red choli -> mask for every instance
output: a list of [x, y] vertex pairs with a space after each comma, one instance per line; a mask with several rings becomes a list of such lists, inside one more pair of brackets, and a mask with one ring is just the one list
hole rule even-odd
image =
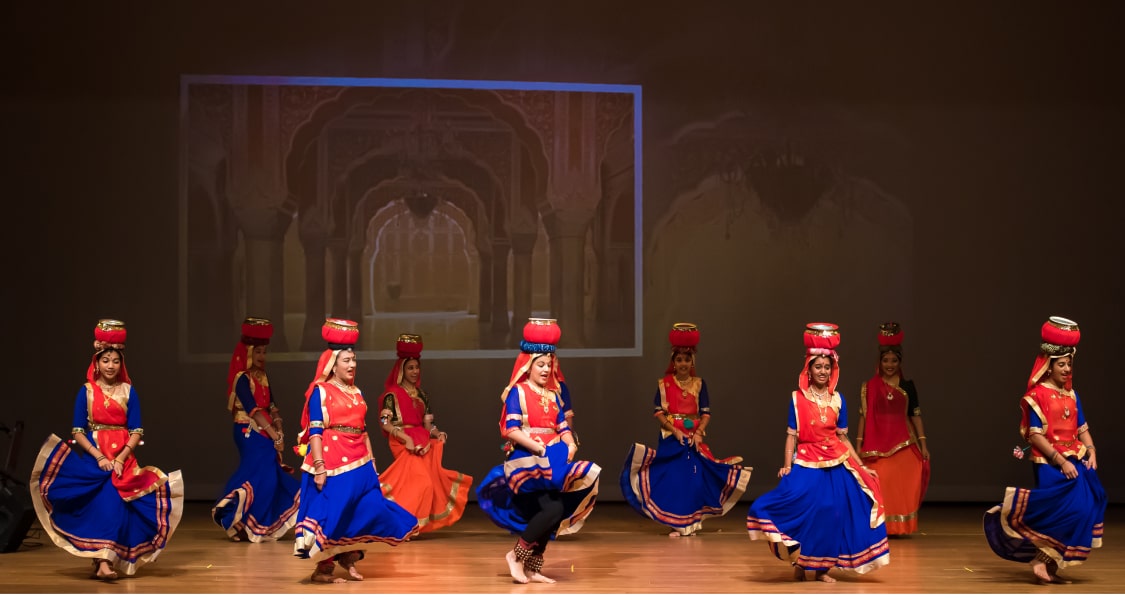
[[[547, 445], [551, 444], [559, 435], [559, 426], [565, 427], [565, 419], [559, 424], [559, 413], [561, 401], [556, 391], [549, 391], [549, 398], [543, 398], [525, 381], [517, 384], [514, 389], [518, 389], [520, 409], [522, 413], [521, 418], [524, 431], [527, 431], [531, 438]], [[511, 429], [503, 426], [510, 415], [506, 415], [501, 424], [502, 433], [505, 437]]]
[[[420, 448], [430, 443], [430, 432], [423, 426], [427, 408], [423, 399], [411, 397], [405, 389], [399, 386], [395, 386], [386, 390], [384, 397], [391, 394], [394, 404], [393, 411], [397, 416], [405, 433], [411, 438], [416, 448]], [[389, 437], [388, 433], [384, 431], [384, 435]]]
[[[698, 427], [701, 414], [699, 413], [698, 400], [702, 385], [702, 381], [700, 377], [693, 376], [683, 388], [679, 386], [674, 375], [667, 375], [658, 380], [658, 387], [660, 395], [661, 408], [667, 413], [673, 426], [682, 432], [690, 434]], [[685, 417], [691, 420], [691, 427], [685, 426]]]
[[[367, 406], [360, 391], [353, 398], [333, 384], [319, 384], [322, 421], [309, 421], [309, 428], [322, 427], [322, 457], [325, 462], [324, 468], [330, 476], [340, 474], [366, 464], [373, 459], [368, 451], [365, 424]], [[302, 465], [302, 470], [311, 473], [318, 471], [313, 466], [313, 457], [310, 451], [306, 456]], [[347, 430], [337, 429], [337, 427], [349, 428]]]
[[792, 397], [797, 426], [797, 445], [795, 463], [812, 468], [825, 468], [843, 463], [848, 455], [848, 449], [837, 436], [837, 422], [842, 403], [839, 394], [834, 392], [823, 410], [813, 401], [807, 398], [802, 392], [794, 391]]
[[[1049, 441], [1054, 449], [1064, 456], [1074, 456], [1080, 459], [1086, 455], [1086, 448], [1077, 435], [1086, 430], [1086, 423], [1080, 423], [1076, 397], [1073, 391], [1057, 390], [1038, 383], [1021, 401], [1021, 407], [1024, 411], [1031, 410], [1035, 412], [1043, 424], [1043, 428], [1027, 427], [1022, 433], [1027, 440], [1032, 433], [1040, 433]], [[1049, 463], [1038, 448], [1032, 445], [1031, 455], [1034, 462], [1041, 463]]]
[[[122, 383], [119, 389], [123, 395], [119, 397], [102, 394], [103, 402], [96, 402], [92, 384], [86, 383], [88, 425], [91, 439], [96, 447], [110, 460], [115, 460], [131, 437], [127, 427], [127, 412], [128, 400], [131, 393], [131, 384]], [[141, 467], [136, 460], [134, 450], [125, 458], [120, 477], [114, 476], [110, 479], [123, 500], [130, 501], [153, 491], [168, 478], [160, 469], [153, 467]]]
[[[269, 410], [270, 404], [270, 392], [268, 379], [264, 371], [256, 370], [240, 371], [234, 378], [235, 384], [232, 388], [228, 402], [228, 410], [232, 411], [233, 422], [250, 425], [253, 420], [253, 415], [260, 412], [270, 426], [274, 422]], [[242, 375], [246, 375], [254, 400], [255, 408], [249, 413], [245, 412], [242, 402], [238, 398], [236, 390], [238, 380]], [[250, 427], [256, 429], [260, 435], [272, 440], [271, 436], [263, 429], [259, 429], [255, 426]]]

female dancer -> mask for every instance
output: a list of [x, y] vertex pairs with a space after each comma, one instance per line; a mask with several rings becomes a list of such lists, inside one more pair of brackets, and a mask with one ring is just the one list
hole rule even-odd
[[672, 350], [665, 376], [658, 381], [654, 404], [654, 415], [660, 426], [661, 441], [655, 450], [635, 443], [627, 455], [620, 482], [623, 494], [628, 503], [644, 516], [672, 527], [671, 537], [695, 535], [704, 519], [725, 514], [743, 494], [751, 476], [751, 469], [740, 466], [741, 456], [716, 460], [704, 439], [712, 418], [706, 382], [695, 373], [695, 350], [699, 340], [699, 329], [691, 323], [676, 323], [669, 334]]
[[534, 582], [552, 583], [556, 580], [541, 574], [545, 550], [552, 536], [576, 532], [593, 509], [598, 489], [600, 467], [589, 461], [575, 461], [576, 445], [565, 417], [553, 363], [557, 343], [561, 333], [554, 319], [532, 319], [523, 329], [523, 340], [508, 384], [501, 396], [503, 407], [500, 418], [500, 432], [506, 440], [507, 460], [489, 473], [477, 490], [479, 504], [496, 524], [520, 535], [514, 547], [505, 557], [512, 579], [520, 583]]
[[835, 349], [839, 343], [838, 326], [826, 323], [812, 323], [806, 326], [804, 337], [806, 352], [804, 366], [799, 376], [799, 389], [791, 394], [783, 467], [779, 470], [780, 484], [753, 502], [747, 516], [747, 526], [751, 540], [765, 539], [776, 556], [792, 563], [796, 580], [806, 580], [811, 572], [819, 582], [836, 582], [827, 572], [834, 567], [862, 574], [889, 563], [889, 549], [884, 522], [884, 511], [877, 477], [859, 461], [847, 435], [847, 408], [843, 397], [836, 389], [839, 376], [839, 359]]
[[916, 390], [913, 381], [904, 378], [901, 367], [903, 334], [898, 323], [891, 322], [881, 325], [878, 333], [879, 357], [875, 375], [861, 386], [857, 443], [861, 459], [878, 474], [887, 512], [886, 527], [889, 535], [909, 534], [918, 531], [918, 511], [929, 480], [929, 452]]
[[433, 531], [453, 524], [463, 516], [473, 478], [462, 473], [443, 468], [442, 459], [448, 435], [436, 427], [428, 398], [422, 387], [421, 353], [423, 345], [421, 337], [413, 334], [401, 334], [396, 343], [398, 357], [385, 383], [380, 420], [384, 434], [388, 439], [394, 462], [382, 472], [381, 480], [384, 494], [418, 518], [420, 532]]
[[306, 402], [302, 412], [298, 451], [303, 456], [301, 496], [295, 531], [295, 552], [299, 557], [316, 559], [318, 564], [310, 580], [320, 583], [342, 583], [346, 579], [333, 577], [336, 562], [355, 580], [364, 579], [354, 565], [365, 556], [363, 550], [377, 542], [395, 546], [417, 534], [417, 518], [383, 496], [365, 424], [367, 409], [362, 392], [355, 386], [356, 360], [354, 349], [359, 334], [356, 322], [329, 318], [322, 327], [322, 335], [328, 346], [319, 359], [316, 374], [306, 393]]
[[166, 545], [181, 519], [183, 504], [183, 482], [180, 470], [167, 474], [155, 467], [140, 467], [135, 452], [144, 434], [141, 419], [139, 398], [126, 369], [123, 352], [127, 334], [124, 322], [103, 318], [94, 329], [94, 352], [84, 383], [75, 400], [71, 444], [51, 435], [42, 447], [32, 472], [34, 506], [41, 524], [55, 544], [74, 555], [93, 559], [93, 576], [104, 581], [118, 578], [118, 571], [131, 576], [142, 565], [154, 561]]
[[1107, 496], [1097, 475], [1097, 454], [1079, 397], [1073, 387], [1073, 362], [1080, 336], [1077, 322], [1053, 315], [1041, 327], [1042, 342], [1027, 384], [1027, 392], [1020, 401], [1021, 413], [1020, 433], [1029, 444], [1036, 483], [1033, 489], [1007, 487], [1003, 502], [986, 512], [984, 523], [985, 534], [993, 551], [1002, 558], [1030, 564], [1038, 583], [1069, 582], [1058, 574], [1059, 569], [1082, 564], [1093, 548], [1101, 547]]
[[232, 542], [244, 538], [254, 543], [279, 539], [295, 524], [299, 495], [299, 481], [289, 474], [294, 470], [284, 463], [281, 454], [284, 436], [281, 417], [274, 399], [265, 370], [267, 348], [273, 332], [273, 325], [267, 319], [247, 318], [241, 328], [241, 337], [233, 353], [228, 374], [227, 407], [233, 417], [233, 440], [239, 452], [240, 464], [225, 486], [223, 495], [212, 509], [212, 519], [225, 530]]

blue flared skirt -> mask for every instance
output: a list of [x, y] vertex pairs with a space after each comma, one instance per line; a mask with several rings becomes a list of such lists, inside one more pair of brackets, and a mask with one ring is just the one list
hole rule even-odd
[[234, 540], [243, 530], [247, 539], [252, 542], [280, 539], [295, 524], [299, 498], [300, 482], [281, 467], [276, 449], [268, 438], [251, 430], [249, 436], [245, 435], [247, 424], [233, 423], [233, 440], [239, 451], [240, 463], [234, 474], [228, 479], [222, 496], [212, 508], [212, 519]]
[[339, 474], [328, 476], [322, 490], [317, 489], [312, 475], [307, 472], [302, 473], [301, 496], [296, 525], [294, 551], [298, 557], [324, 560], [345, 552], [365, 549], [379, 543], [395, 546], [415, 535], [418, 528], [417, 518], [397, 504], [385, 498], [381, 492], [379, 479], [373, 461]]
[[1011, 487], [1006, 489], [1003, 502], [986, 512], [983, 523], [986, 538], [994, 552], [1002, 558], [1018, 562], [1030, 562], [1040, 550], [1051, 557], [1061, 568], [1085, 562], [1092, 548], [1101, 547], [1107, 496], [1095, 470], [1072, 456], [1069, 461], [1077, 467], [1078, 477], [1068, 480], [1059, 468], [1045, 464], [1034, 465], [1038, 487], [1031, 489]]
[[52, 434], [43, 445], [34, 465], [32, 476], [32, 500], [41, 525], [55, 544], [74, 555], [86, 558], [108, 560], [115, 569], [127, 575], [133, 575], [140, 566], [156, 560], [179, 524], [183, 507], [183, 482], [180, 470], [169, 473], [159, 481], [151, 491], [129, 501], [123, 499], [112, 481], [115, 473], [100, 469], [97, 462], [91, 455], [73, 449], [69, 443]]
[[620, 487], [626, 501], [641, 515], [671, 527], [682, 535], [689, 535], [700, 529], [702, 521], [710, 517], [720, 516], [728, 512], [743, 494], [750, 479], [752, 469], [713, 461], [702, 454], [693, 446], [679, 443], [674, 436], [668, 436], [660, 441], [656, 449], [647, 448], [641, 444], [634, 444], [627, 454], [620, 479]]
[[516, 534], [523, 533], [531, 516], [520, 512], [514, 494], [542, 491], [557, 491], [564, 504], [564, 516], [555, 535], [566, 535], [578, 532], [593, 508], [597, 497], [601, 467], [590, 461], [568, 462], [568, 448], [563, 444], [554, 444], [547, 447], [546, 456], [537, 457], [520, 448], [513, 451], [506, 462], [491, 469], [476, 489], [479, 506], [497, 526]]
[[809, 570], [823, 571], [836, 568], [865, 573], [889, 563], [889, 546], [883, 519], [875, 519], [874, 501], [863, 489], [847, 464], [823, 468], [809, 468], [794, 464], [790, 473], [781, 479], [779, 485], [753, 502], [747, 515], [747, 526], [751, 539], [766, 539], [775, 556]]

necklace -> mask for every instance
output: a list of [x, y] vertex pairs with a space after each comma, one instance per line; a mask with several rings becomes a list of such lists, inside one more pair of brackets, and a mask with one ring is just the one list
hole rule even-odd
[[896, 386], [889, 381], [885, 379], [882, 380], [887, 388], [886, 401], [894, 401], [894, 389], [898, 386]]
[[539, 403], [543, 410], [544, 414], [548, 414], [553, 396], [546, 390], [540, 388], [535, 384], [528, 380], [528, 386], [540, 396]]
[[685, 380], [681, 380], [677, 377], [674, 376], [674, 380], [677, 386], [681, 391], [682, 398], [685, 399], [688, 397], [688, 391], [686, 386], [690, 383], [692, 379], [690, 376]]
[[360, 390], [353, 385], [345, 385], [334, 378], [330, 381], [351, 401], [353, 406], [357, 406], [359, 403], [358, 395]]
[[1044, 386], [1053, 391], [1052, 398], [1057, 399], [1061, 399], [1063, 406], [1063, 413], [1062, 417], [1064, 420], [1068, 419], [1071, 415], [1069, 404], [1066, 400], [1071, 396], [1064, 388], [1060, 388], [1049, 382], [1044, 382]]
[[99, 386], [103, 392], [103, 407], [108, 408], [110, 404], [110, 399], [115, 397], [114, 396], [121, 383], [118, 382], [111, 386], [108, 386], [98, 383]]
[[827, 422], [827, 408], [829, 404], [825, 399], [826, 391], [822, 392], [811, 386], [807, 389], [814, 396], [813, 401], [817, 406], [819, 411], [819, 419], [822, 424]]

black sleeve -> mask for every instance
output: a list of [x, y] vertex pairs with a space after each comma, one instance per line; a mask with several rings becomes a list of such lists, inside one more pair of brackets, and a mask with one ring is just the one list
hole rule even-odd
[[902, 387], [908, 397], [907, 416], [921, 416], [921, 413], [916, 388], [912, 380], [907, 380], [902, 383]]

